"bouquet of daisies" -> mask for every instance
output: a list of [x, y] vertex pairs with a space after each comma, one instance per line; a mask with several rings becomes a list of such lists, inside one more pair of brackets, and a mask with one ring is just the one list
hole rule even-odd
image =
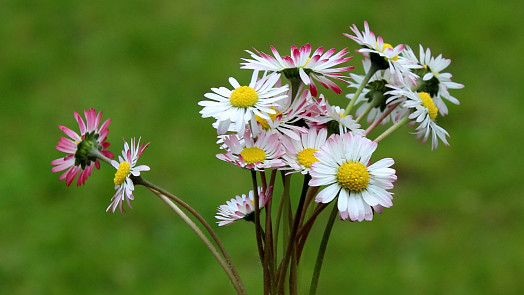
[[[418, 57], [410, 47], [402, 44], [393, 46], [374, 34], [365, 21], [363, 32], [353, 25], [345, 36], [358, 43], [364, 71], [362, 75], [351, 73], [354, 67], [346, 64], [352, 59], [346, 50], [317, 48], [314, 52], [309, 44], [291, 48], [289, 55], [282, 55], [271, 45], [271, 55], [258, 50], [246, 51], [249, 57], [242, 58], [241, 69], [252, 70], [251, 81], [240, 81], [230, 76], [228, 86], [213, 88], [200, 103], [202, 117], [215, 119], [212, 125], [217, 131], [217, 143], [222, 152], [216, 157], [251, 173], [252, 188], [219, 206], [216, 216], [218, 226], [230, 225], [240, 220], [253, 222], [259, 258], [263, 272], [264, 294], [283, 294], [287, 289], [292, 294], [298, 294], [297, 277], [301, 255], [311, 230], [319, 215], [327, 208], [331, 210], [320, 245], [309, 292], [315, 295], [324, 255], [334, 221], [368, 221], [393, 205], [393, 184], [397, 179], [393, 158], [371, 159], [381, 141], [406, 124], [423, 143], [430, 139], [432, 149], [438, 148], [439, 141], [448, 146], [449, 133], [438, 124], [439, 116], [448, 115], [447, 101], [459, 105], [458, 100], [449, 93], [449, 89], [458, 89], [464, 86], [451, 81], [451, 74], [442, 72], [450, 65], [450, 60], [439, 55], [435, 57], [420, 45]], [[74, 111], [79, 127], [79, 133], [64, 126], [58, 126], [68, 137], [61, 137], [56, 148], [67, 155], [51, 162], [53, 172], [64, 171], [60, 177], [68, 186], [76, 179], [77, 185], [83, 185], [94, 169], [104, 162], [115, 168], [115, 192], [106, 211], [124, 211], [125, 203], [131, 207], [135, 185], [143, 185], [165, 202], [198, 236], [218, 261], [238, 294], [247, 294], [239, 274], [212, 226], [197, 212], [180, 198], [145, 179], [140, 173], [150, 170], [150, 166], [138, 165], [138, 159], [148, 146], [135, 138], [125, 142], [117, 161], [108, 149], [110, 144], [107, 140], [109, 120], [102, 122], [102, 112], [84, 110], [84, 117]], [[346, 84], [354, 92], [347, 94], [347, 105], [341, 107], [330, 103], [328, 96], [344, 92], [338, 84]], [[299, 194], [291, 191], [292, 176], [300, 178], [303, 184]], [[282, 181], [282, 191], [277, 193], [274, 188], [277, 181]], [[380, 125], [384, 131], [378, 134], [373, 131]], [[319, 84], [329, 91], [324, 94]]]

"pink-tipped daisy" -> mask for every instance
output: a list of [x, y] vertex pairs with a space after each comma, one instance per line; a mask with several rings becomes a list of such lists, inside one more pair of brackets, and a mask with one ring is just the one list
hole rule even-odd
[[[254, 193], [251, 189], [248, 194], [237, 195], [236, 197], [231, 199], [230, 201], [226, 201], [226, 205], [219, 205], [217, 215], [214, 217], [220, 221], [217, 222], [219, 226], [226, 226], [231, 224], [238, 220], [243, 219], [247, 221], [254, 221], [255, 203]], [[268, 202], [271, 198], [271, 192], [264, 192], [262, 188], [258, 187], [259, 208], [261, 209], [265, 207]]]
[[203, 96], [211, 100], [200, 101], [198, 104], [204, 107], [200, 112], [204, 118], [208, 117], [212, 117], [216, 119], [218, 124], [217, 127], [218, 134], [225, 134], [233, 123], [237, 132], [243, 134], [247, 124], [256, 124], [255, 115], [269, 119], [268, 114], [273, 114], [276, 112], [271, 108], [278, 101], [286, 97], [287, 85], [280, 87], [274, 87], [280, 78], [280, 74], [276, 73], [265, 76], [258, 80], [258, 71], [254, 71], [249, 86], [241, 86], [236, 79], [231, 77], [229, 80], [234, 89], [231, 90], [224, 87], [216, 88], [212, 88], [213, 93], [207, 93]]
[[322, 145], [324, 145], [327, 139], [327, 129], [323, 128], [321, 129], [311, 128], [307, 134], [301, 134], [300, 139], [296, 140], [289, 140], [289, 144], [285, 145], [287, 151], [283, 158], [294, 172], [299, 172], [303, 174], [309, 173], [312, 164], [318, 161], [314, 154], [315, 152], [319, 150]]
[[285, 166], [285, 162], [281, 158], [285, 153], [280, 140], [279, 139], [279, 133], [267, 132], [264, 130], [260, 133], [256, 139], [253, 138], [249, 129], [246, 129], [243, 137], [241, 138], [236, 134], [231, 134], [227, 136], [223, 137], [224, 145], [227, 149], [227, 153], [215, 155], [220, 159], [234, 164], [240, 167], [248, 169], [253, 169], [259, 171], [266, 169], [276, 169]]
[[381, 36], [377, 37], [369, 28], [367, 21], [364, 21], [364, 31], [360, 32], [355, 24], [350, 28], [355, 35], [344, 33], [345, 36], [353, 40], [363, 47], [357, 51], [370, 58], [373, 64], [380, 70], [384, 70], [389, 69], [390, 73], [397, 76], [399, 80], [404, 81], [412, 85], [416, 85], [417, 75], [410, 70], [412, 69], [421, 68], [418, 64], [412, 62], [400, 55], [400, 54], [404, 49], [404, 45], [400, 44], [394, 47], [390, 43], [385, 43]]
[[79, 134], [72, 130], [64, 126], [58, 126], [69, 138], [65, 137], [61, 137], [56, 147], [57, 150], [67, 153], [67, 155], [52, 161], [50, 165], [56, 165], [50, 171], [57, 172], [67, 170], [59, 177], [59, 181], [65, 179], [67, 187], [71, 184], [78, 174], [77, 186], [84, 184], [86, 180], [92, 173], [93, 167], [100, 168], [100, 164], [97, 156], [102, 155], [109, 158], [113, 158], [113, 154], [106, 149], [109, 147], [110, 143], [106, 141], [108, 129], [111, 119], [109, 119], [100, 125], [102, 112], [97, 113], [93, 108], [88, 110], [84, 110], [85, 120], [75, 111], [74, 116], [79, 126], [80, 132]]
[[118, 162], [114, 160], [110, 162], [112, 166], [117, 169], [114, 179], [115, 188], [116, 192], [112, 199], [111, 203], [106, 210], [114, 213], [117, 207], [119, 207], [121, 212], [125, 212], [123, 205], [124, 200], [127, 201], [128, 206], [132, 208], [130, 201], [134, 199], [133, 193], [134, 189], [134, 184], [131, 176], [138, 177], [142, 171], [149, 171], [150, 167], [146, 165], [142, 165], [136, 166], [137, 161], [143, 152], [149, 145], [149, 143], [140, 145], [140, 137], [135, 146], [135, 138], [131, 138], [130, 145], [124, 140], [124, 149], [121, 156], [118, 157]]
[[380, 213], [383, 207], [388, 208], [392, 206], [392, 193], [387, 190], [393, 188], [393, 182], [397, 179], [394, 169], [390, 168], [395, 162], [390, 158], [381, 159], [370, 166], [370, 159], [378, 144], [364, 137], [348, 133], [341, 135], [336, 134], [331, 136], [323, 146], [314, 154], [318, 161], [312, 164], [310, 174], [312, 178], [309, 183], [310, 186], [328, 186], [317, 194], [315, 202], [328, 203], [338, 197], [337, 205], [341, 219], [355, 221], [372, 220], [374, 212]]
[[246, 49], [246, 52], [250, 54], [253, 59], [241, 59], [246, 62], [241, 63], [243, 69], [248, 69], [277, 72], [282, 73], [289, 79], [302, 81], [305, 85], [309, 85], [312, 95], [316, 97], [318, 93], [314, 80], [318, 81], [327, 89], [331, 89], [338, 94], [342, 92], [341, 88], [330, 79], [335, 79], [343, 82], [348, 83], [342, 73], [346, 72], [354, 68], [353, 66], [335, 67], [353, 58], [344, 56], [348, 53], [345, 48], [337, 53], [335, 48], [330, 49], [324, 53], [324, 48], [320, 47], [311, 54], [311, 45], [307, 44], [300, 47], [292, 46], [290, 56], [281, 57], [278, 51], [271, 45], [271, 50], [274, 56], [259, 51], [255, 49], [256, 54]]
[[436, 57], [431, 56], [431, 51], [428, 47], [425, 51], [421, 44], [419, 50], [419, 59], [408, 45], [402, 54], [412, 62], [420, 64], [424, 68], [419, 71], [423, 79], [419, 83], [418, 91], [426, 92], [430, 94], [436, 106], [439, 110], [440, 114], [445, 115], [448, 113], [448, 109], [443, 99], [445, 99], [456, 105], [460, 104], [459, 100], [449, 94], [449, 89], [461, 89], [465, 85], [450, 81], [452, 76], [450, 73], [443, 73], [441, 72], [450, 65], [451, 61], [450, 59], [443, 58], [441, 54]]

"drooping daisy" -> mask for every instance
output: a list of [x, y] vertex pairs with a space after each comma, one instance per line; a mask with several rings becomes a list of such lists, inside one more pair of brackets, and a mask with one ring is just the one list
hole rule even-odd
[[130, 145], [124, 140], [124, 149], [121, 156], [118, 157], [119, 161], [111, 161], [112, 166], [117, 169], [114, 179], [115, 188], [116, 192], [112, 199], [111, 203], [106, 210], [114, 213], [117, 207], [119, 207], [121, 212], [125, 212], [123, 205], [124, 200], [127, 201], [128, 206], [132, 208], [130, 201], [134, 199], [133, 193], [134, 189], [134, 183], [130, 176], [139, 176], [141, 171], [149, 171], [150, 167], [146, 165], [142, 165], [136, 166], [137, 161], [143, 152], [149, 145], [149, 143], [140, 145], [140, 137], [135, 146], [135, 138], [131, 138]]
[[113, 158], [113, 154], [106, 149], [109, 147], [110, 143], [106, 141], [108, 129], [111, 119], [109, 119], [100, 125], [102, 112], [97, 113], [93, 108], [88, 110], [84, 110], [85, 122], [75, 110], [74, 116], [79, 126], [80, 134], [64, 126], [58, 126], [69, 138], [65, 137], [61, 137], [56, 147], [57, 150], [67, 153], [66, 156], [52, 161], [50, 165], [57, 165], [50, 170], [56, 172], [66, 170], [59, 178], [59, 180], [65, 180], [68, 187], [79, 173], [76, 186], [84, 185], [86, 180], [91, 174], [94, 166], [100, 170], [100, 164], [97, 155], [102, 155], [109, 158]]
[[419, 92], [417, 93], [405, 88], [395, 88], [389, 92], [392, 95], [390, 100], [394, 100], [398, 98], [406, 98], [402, 104], [404, 108], [412, 110], [408, 118], [412, 120], [412, 124], [418, 123], [419, 124], [416, 128], [416, 138], [422, 138], [422, 143], [426, 142], [431, 133], [432, 149], [436, 149], [438, 146], [438, 138], [446, 145], [450, 145], [445, 137], [449, 137], [449, 133], [443, 128], [437, 125], [436, 121], [438, 114], [438, 109], [435, 104], [434, 101], [428, 93], [424, 92]]
[[390, 43], [385, 43], [381, 36], [376, 37], [374, 33], [370, 31], [367, 21], [364, 21], [364, 31], [360, 32], [354, 23], [350, 28], [355, 35], [344, 33], [345, 36], [355, 41], [363, 47], [357, 51], [370, 58], [373, 64], [380, 70], [384, 70], [388, 69], [392, 75], [396, 75], [399, 80], [407, 82], [416, 86], [417, 75], [410, 70], [413, 69], [420, 68], [419, 64], [413, 63], [399, 54], [404, 50], [404, 45], [400, 44], [394, 47]]
[[316, 97], [318, 93], [314, 80], [318, 81], [327, 89], [331, 89], [338, 94], [342, 92], [341, 88], [330, 79], [335, 79], [347, 83], [342, 73], [355, 68], [352, 66], [333, 68], [353, 58], [351, 57], [344, 57], [348, 52], [344, 49], [337, 53], [335, 48], [330, 49], [324, 53], [324, 48], [320, 47], [311, 55], [311, 45], [307, 44], [298, 48], [292, 45], [290, 56], [281, 57], [278, 51], [272, 45], [271, 48], [274, 57], [265, 53], [255, 49], [256, 54], [246, 49], [246, 52], [250, 54], [253, 59], [241, 59], [247, 62], [241, 64], [243, 69], [248, 69], [277, 72], [282, 73], [290, 80], [301, 80], [305, 85], [309, 85], [312, 95]]
[[323, 128], [326, 127], [329, 134], [337, 133], [342, 134], [347, 132], [351, 132], [355, 134], [363, 134], [364, 130], [360, 129], [361, 125], [356, 122], [351, 115], [345, 115], [344, 112], [346, 111], [338, 106], [334, 106], [330, 105], [328, 101], [320, 94], [320, 100], [318, 101], [321, 112], [318, 116], [309, 118], [310, 121], [314, 123], [313, 127]]
[[204, 118], [211, 117], [217, 119], [218, 124], [217, 128], [218, 134], [225, 134], [233, 122], [238, 134], [243, 134], [247, 124], [256, 124], [255, 115], [269, 119], [268, 114], [273, 114], [276, 112], [271, 108], [278, 101], [286, 97], [285, 93], [288, 89], [287, 85], [280, 87], [274, 87], [280, 78], [280, 74], [276, 73], [269, 75], [265, 75], [260, 79], [258, 79], [258, 71], [254, 71], [249, 86], [241, 86], [235, 78], [229, 78], [229, 82], [233, 86], [234, 90], [230, 90], [224, 87], [210, 89], [215, 93], [207, 93], [203, 96], [212, 100], [201, 101], [197, 104], [204, 107], [200, 112]]
[[227, 153], [215, 155], [220, 159], [234, 164], [240, 167], [248, 169], [254, 169], [258, 171], [266, 169], [276, 169], [285, 165], [285, 163], [281, 158], [285, 152], [279, 139], [279, 135], [278, 133], [262, 131], [255, 140], [253, 138], [249, 129], [246, 129], [243, 138], [241, 138], [236, 134], [231, 134], [223, 137], [224, 144], [228, 149]]
[[388, 208], [392, 206], [392, 193], [387, 190], [393, 188], [393, 182], [397, 179], [394, 169], [390, 168], [394, 163], [392, 158], [384, 158], [369, 166], [371, 156], [378, 144], [364, 137], [347, 133], [340, 135], [336, 134], [330, 137], [325, 144], [314, 154], [318, 161], [312, 164], [310, 174], [312, 178], [309, 183], [310, 186], [328, 186], [317, 194], [315, 202], [328, 203], [338, 197], [337, 204], [341, 219], [355, 221], [372, 220], [374, 212], [380, 213], [383, 207]]
[[441, 115], [445, 115], [448, 113], [448, 109], [443, 99], [445, 99], [456, 105], [460, 104], [459, 100], [449, 94], [449, 89], [461, 89], [465, 85], [450, 81], [452, 76], [450, 73], [443, 73], [441, 72], [450, 65], [451, 61], [450, 59], [443, 58], [441, 54], [436, 57], [431, 56], [431, 51], [428, 47], [425, 51], [421, 44], [419, 47], [419, 59], [408, 45], [402, 54], [408, 59], [414, 63], [417, 63], [424, 67], [419, 71], [422, 77], [422, 81], [420, 81], [417, 90], [419, 91], [428, 93], [432, 98]]
[[303, 174], [309, 173], [312, 164], [318, 161], [314, 154], [315, 152], [319, 150], [322, 145], [324, 145], [327, 139], [327, 129], [321, 129], [311, 128], [307, 134], [301, 134], [300, 139], [298, 140], [290, 140], [289, 143], [285, 145], [287, 151], [283, 158], [294, 172], [299, 172]]
[[[255, 203], [254, 193], [251, 189], [247, 195], [243, 194], [239, 196], [239, 195], [229, 201], [226, 201], [226, 205], [219, 205], [217, 215], [214, 217], [220, 221], [217, 222], [219, 226], [226, 226], [231, 224], [238, 220], [243, 219], [247, 221], [254, 221]], [[268, 202], [271, 198], [271, 193], [263, 191], [262, 187], [258, 187], [259, 208], [261, 209], [265, 207]]]

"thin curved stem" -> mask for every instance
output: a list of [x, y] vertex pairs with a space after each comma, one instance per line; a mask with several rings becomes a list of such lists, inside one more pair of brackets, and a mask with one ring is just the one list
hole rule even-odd
[[403, 125], [410, 121], [408, 116], [405, 116], [405, 117], [393, 125], [376, 138], [374, 141], [378, 143], [379, 142], [391, 134], [398, 129]]

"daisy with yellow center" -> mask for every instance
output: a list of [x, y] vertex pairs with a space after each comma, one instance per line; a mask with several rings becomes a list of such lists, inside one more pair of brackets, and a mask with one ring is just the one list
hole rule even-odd
[[150, 171], [149, 167], [145, 165], [136, 166], [137, 161], [145, 149], [148, 147], [149, 143], [140, 145], [140, 138], [135, 146], [135, 139], [131, 138], [130, 145], [124, 141], [124, 149], [121, 156], [118, 157], [119, 161], [111, 160], [111, 165], [117, 170], [114, 177], [114, 183], [116, 192], [112, 199], [111, 203], [106, 210], [107, 211], [115, 212], [118, 207], [121, 212], [125, 212], [122, 202], [127, 201], [128, 206], [132, 208], [130, 201], [134, 199], [133, 193], [134, 189], [134, 184], [130, 176], [139, 176], [141, 171]]
[[243, 137], [240, 137], [236, 134], [227, 135], [222, 137], [223, 143], [222, 148], [226, 149], [226, 153], [218, 154], [217, 158], [234, 164], [240, 167], [248, 169], [254, 169], [258, 171], [266, 169], [274, 169], [279, 168], [285, 165], [284, 161], [281, 158], [285, 153], [280, 140], [278, 133], [262, 131], [255, 140], [249, 129], [246, 129]]
[[[252, 189], [246, 196], [246, 194], [238, 195], [234, 198], [226, 202], [226, 204], [218, 206], [218, 211], [215, 217], [220, 221], [217, 222], [219, 226], [226, 226], [231, 224], [238, 220], [243, 219], [247, 221], [254, 221], [254, 217], [253, 214], [255, 209], [254, 204], [254, 193]], [[261, 209], [265, 207], [267, 203], [271, 198], [271, 192], [264, 192], [262, 188], [258, 187], [259, 208]]]
[[266, 119], [271, 119], [267, 114], [275, 114], [275, 110], [271, 108], [280, 100], [285, 98], [289, 86], [275, 87], [280, 78], [280, 73], [275, 73], [268, 75], [264, 74], [259, 80], [259, 71], [254, 71], [249, 85], [241, 86], [237, 80], [231, 77], [229, 80], [234, 89], [231, 90], [224, 87], [216, 88], [212, 88], [213, 93], [207, 93], [203, 96], [211, 100], [205, 100], [197, 103], [204, 108], [200, 112], [204, 118], [209, 117], [214, 117], [217, 121], [216, 127], [219, 134], [224, 134], [232, 128], [239, 134], [243, 134], [248, 125], [252, 126], [257, 124], [256, 116]]
[[338, 197], [337, 202], [339, 213], [341, 219], [355, 221], [372, 220], [374, 212], [381, 213], [384, 208], [392, 207], [392, 193], [387, 190], [393, 189], [393, 182], [397, 179], [394, 169], [390, 168], [394, 163], [393, 159], [389, 158], [382, 159], [369, 166], [371, 156], [378, 144], [364, 137], [347, 133], [341, 135], [335, 134], [329, 138], [323, 146], [314, 155], [319, 160], [311, 165], [310, 174], [312, 178], [309, 183], [310, 186], [327, 186], [317, 194], [315, 201], [321, 203], [329, 203]]
[[301, 134], [299, 140], [289, 140], [285, 145], [286, 149], [286, 153], [283, 158], [292, 170], [292, 172], [299, 172], [303, 174], [309, 173], [312, 164], [318, 161], [315, 154], [326, 141], [327, 139], [327, 129], [324, 128], [320, 129], [313, 128], [309, 130], [307, 134]]

